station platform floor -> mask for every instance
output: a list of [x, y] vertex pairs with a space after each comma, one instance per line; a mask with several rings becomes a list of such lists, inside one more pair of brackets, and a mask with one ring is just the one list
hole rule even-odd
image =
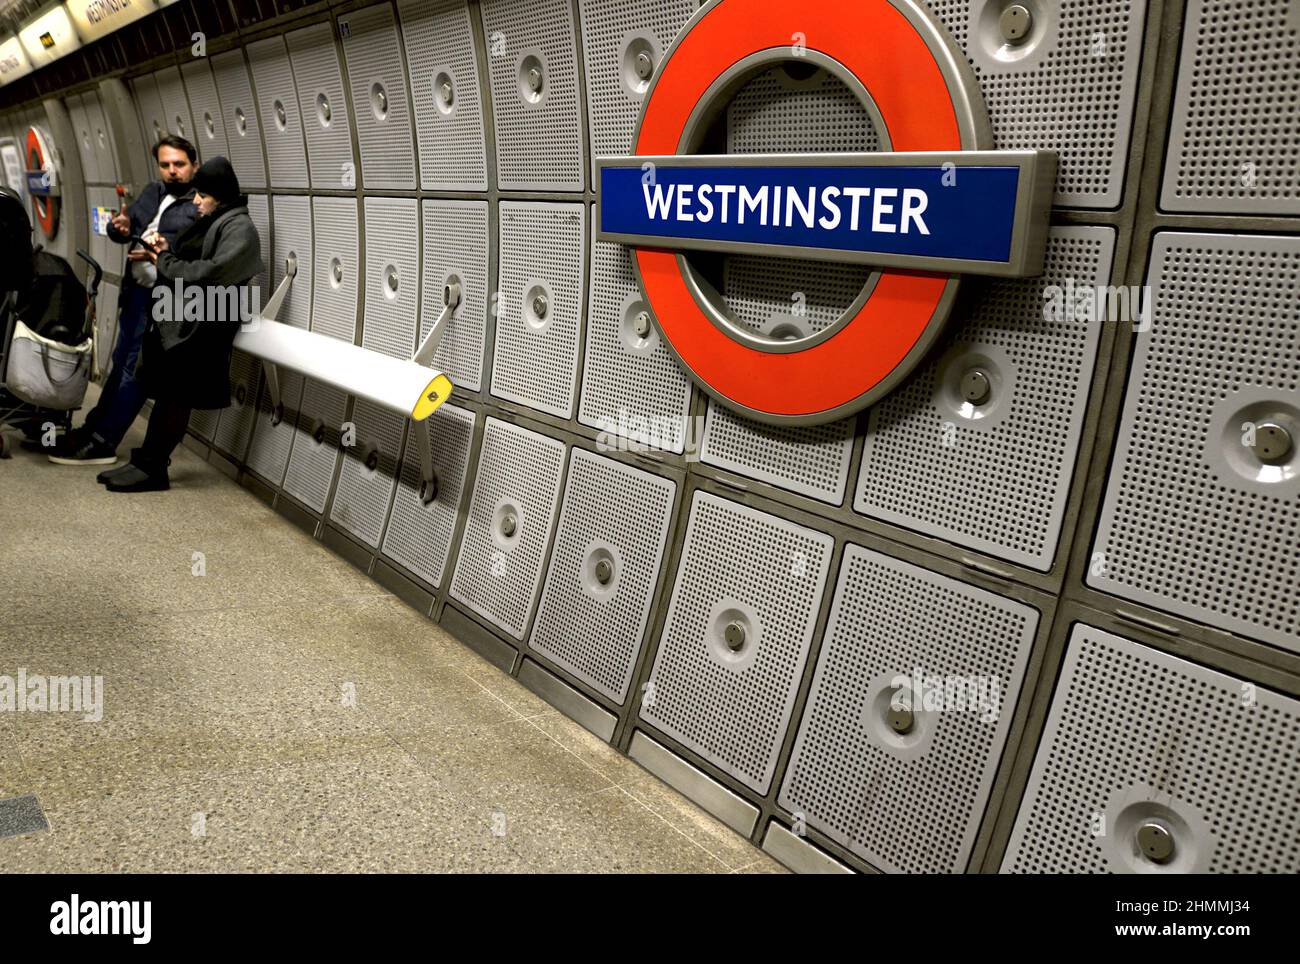
[[[0, 711], [0, 870], [7, 872], [785, 872], [778, 863], [481, 658], [182, 446], [173, 458], [170, 492], [111, 494], [93, 480], [102, 467], [62, 467], [15, 445], [16, 451], [0, 467], [0, 676], [58, 675], [103, 678], [102, 720], [88, 723], [72, 712]], [[144, 422], [139, 419], [119, 454], [140, 443]]]

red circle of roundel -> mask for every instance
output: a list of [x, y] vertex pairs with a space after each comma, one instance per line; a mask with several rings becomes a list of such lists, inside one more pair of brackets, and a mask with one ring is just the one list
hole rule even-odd
[[[958, 151], [962, 146], [958, 120], [946, 80], [927, 43], [902, 12], [885, 0], [823, 0], [803, 4], [782, 0], [721, 0], [679, 37], [661, 69], [640, 121], [636, 155], [674, 155], [691, 112], [713, 82], [735, 63], [761, 50], [790, 46], [798, 39], [852, 71], [870, 93], [887, 128], [893, 151]], [[886, 270], [861, 310], [828, 339], [804, 350], [782, 353], [760, 351], [732, 339], [714, 325], [695, 301], [670, 250], [637, 249], [636, 256], [646, 296], [665, 335], [682, 362], [713, 391], [754, 412], [792, 418], [815, 415], [848, 406], [886, 378], [920, 341], [946, 289], [948, 275]]]
[[[36, 219], [47, 238], [53, 237], [56, 219], [54, 199], [46, 196], [43, 205], [38, 197], [32, 197], [31, 204]], [[35, 128], [28, 128], [26, 139], [27, 169], [33, 171], [45, 169], [45, 160], [42, 140]]]

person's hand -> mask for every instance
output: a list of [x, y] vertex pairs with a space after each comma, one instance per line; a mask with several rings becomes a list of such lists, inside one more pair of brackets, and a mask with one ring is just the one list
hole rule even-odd
[[127, 261], [132, 263], [139, 262], [150, 261], [149, 254], [147, 250], [137, 246], [128, 251], [127, 256]]
[[150, 239], [150, 244], [154, 253], [160, 253], [169, 250], [169, 244], [166, 238], [160, 234], [155, 234]]
[[112, 217], [111, 224], [115, 231], [121, 234], [130, 234], [130, 219], [128, 215], [119, 212]]

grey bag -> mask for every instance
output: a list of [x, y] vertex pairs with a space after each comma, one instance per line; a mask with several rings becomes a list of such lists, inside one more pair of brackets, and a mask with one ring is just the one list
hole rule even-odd
[[89, 337], [81, 345], [71, 346], [37, 335], [20, 320], [16, 322], [10, 346], [6, 387], [16, 398], [38, 407], [56, 410], [73, 410], [81, 405], [89, 382], [92, 364], [92, 341]]

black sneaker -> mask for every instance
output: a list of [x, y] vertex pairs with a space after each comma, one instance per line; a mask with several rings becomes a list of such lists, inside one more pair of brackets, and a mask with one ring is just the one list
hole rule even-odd
[[121, 474], [104, 482], [106, 489], [113, 492], [138, 492], [167, 490], [170, 486], [168, 476], [165, 467], [153, 474], [132, 463], [128, 463]]
[[105, 484], [117, 478], [122, 477], [136, 470], [136, 466], [129, 462], [111, 469], [100, 472], [96, 477], [96, 481], [101, 484]]
[[83, 436], [72, 434], [63, 437], [47, 456], [50, 461], [57, 464], [72, 465], [110, 465], [117, 461], [116, 448], [98, 441], [92, 436]]

